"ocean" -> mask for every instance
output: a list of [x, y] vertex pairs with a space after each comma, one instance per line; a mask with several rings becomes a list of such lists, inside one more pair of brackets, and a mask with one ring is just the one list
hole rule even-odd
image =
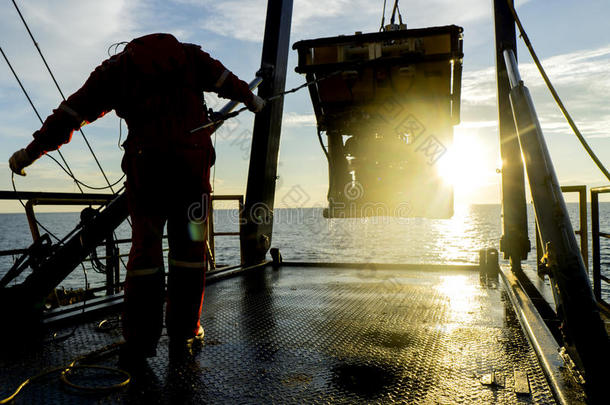
[[[275, 214], [272, 247], [278, 247], [285, 261], [330, 262], [423, 263], [460, 264], [477, 264], [479, 248], [498, 247], [501, 234], [501, 205], [472, 205], [457, 208], [453, 218], [444, 220], [413, 218], [378, 217], [349, 219], [324, 219], [321, 208], [276, 209]], [[25, 248], [32, 242], [25, 214], [0, 214], [0, 250]], [[52, 232], [61, 237], [78, 223], [80, 213], [39, 213], [36, 218]], [[239, 264], [239, 242], [237, 236], [222, 236], [216, 238], [216, 260], [219, 265]], [[67, 288], [82, 288], [85, 284], [84, 270], [90, 287], [104, 286], [104, 275], [95, 272], [87, 262], [84, 268], [77, 268], [61, 285]], [[215, 227], [217, 232], [234, 232], [238, 230], [238, 210], [215, 210]], [[532, 207], [529, 206], [529, 230], [532, 249], [525, 265], [533, 269], [536, 261], [533, 214]], [[610, 241], [601, 239], [602, 271], [610, 277]], [[610, 203], [600, 203], [600, 231], [610, 232]], [[17, 257], [0, 257], [0, 276], [4, 275]], [[567, 206], [576, 230], [578, 226], [578, 204], [572, 203]], [[130, 229], [126, 222], [117, 229], [117, 238], [130, 238]], [[130, 244], [121, 244], [120, 248], [121, 254], [128, 254]], [[610, 297], [610, 286], [603, 282], [604, 296]], [[104, 248], [99, 248], [99, 256], [104, 256]], [[589, 222], [589, 253], [591, 248]], [[591, 252], [588, 265], [591, 269]], [[121, 265], [122, 278], [125, 270]]]

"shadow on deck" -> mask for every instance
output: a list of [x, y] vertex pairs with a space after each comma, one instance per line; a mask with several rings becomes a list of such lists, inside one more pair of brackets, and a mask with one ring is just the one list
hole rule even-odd
[[[332, 267], [293, 265], [274, 270], [270, 266], [215, 282], [207, 287], [202, 322], [206, 332], [204, 349], [190, 362], [175, 364], [168, 362], [167, 337], [162, 336], [157, 356], [148, 360], [148, 371], [135, 377], [128, 387], [119, 392], [82, 396], [68, 390], [55, 376], [34, 383], [17, 398], [16, 403], [333, 403], [397, 402], [406, 403], [554, 403], [553, 396], [536, 356], [523, 333], [506, 293], [498, 283], [482, 282], [478, 272], [466, 270]], [[47, 368], [67, 365], [75, 358], [119, 340], [118, 314], [107, 318], [117, 326], [103, 332], [95, 329], [100, 320], [80, 325], [72, 337], [59, 344], [51, 343], [0, 359], [0, 397], [8, 396], [21, 381]], [[531, 392], [519, 395], [515, 391], [515, 372], [527, 378]], [[117, 366], [118, 354], [115, 350], [97, 363]], [[94, 385], [112, 384], [112, 376], [95, 374]], [[493, 372], [496, 384], [486, 385], [482, 383]], [[64, 328], [59, 334], [69, 332], [72, 328]]]

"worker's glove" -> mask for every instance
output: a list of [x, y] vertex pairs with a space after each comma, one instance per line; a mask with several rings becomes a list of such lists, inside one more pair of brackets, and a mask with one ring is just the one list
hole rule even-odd
[[265, 100], [260, 97], [256, 95], [253, 95], [253, 97], [251, 101], [247, 104], [247, 108], [252, 112], [257, 113], [261, 111], [265, 106], [266, 103]]
[[26, 149], [20, 149], [13, 154], [9, 160], [9, 167], [14, 173], [22, 176], [26, 175], [24, 168], [32, 164], [36, 159], [33, 159], [28, 153]]

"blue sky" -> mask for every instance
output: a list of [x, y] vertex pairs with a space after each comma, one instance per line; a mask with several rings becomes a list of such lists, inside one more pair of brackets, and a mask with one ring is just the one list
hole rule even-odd
[[[263, 0], [247, 1], [174, 0], [170, 1], [112, 0], [101, 2], [32, 0], [18, 3], [66, 95], [78, 89], [91, 70], [107, 57], [106, 50], [110, 44], [153, 32], [171, 32], [182, 41], [200, 44], [244, 80], [251, 80], [259, 66], [266, 5]], [[519, 14], [550, 76], [584, 134], [603, 162], [610, 164], [610, 34], [607, 28], [610, 6], [607, 1], [517, 1]], [[413, 0], [401, 2], [401, 8], [410, 28], [455, 24], [463, 26], [465, 51], [462, 124], [456, 128], [453, 155], [446, 158], [456, 178], [456, 197], [459, 203], [499, 203], [499, 153], [497, 137], [493, 31], [490, 0]], [[282, 198], [296, 185], [307, 191], [310, 205], [324, 205], [327, 186], [327, 165], [316, 138], [313, 112], [307, 91], [286, 96], [276, 205], [283, 206]], [[607, 183], [587, 157], [551, 99], [524, 48], [520, 42], [521, 73], [532, 93], [561, 183], [599, 185]], [[304, 39], [378, 30], [383, 1], [346, 0], [295, 0], [291, 43]], [[0, 45], [6, 52], [44, 118], [58, 105], [60, 99], [11, 3], [7, 1], [0, 4]], [[0, 62], [0, 190], [12, 189], [7, 161], [14, 151], [26, 145], [40, 124], [4, 62]], [[245, 192], [252, 115], [246, 112], [218, 133], [215, 189], [218, 194], [241, 194]], [[119, 120], [112, 113], [84, 129], [110, 179], [117, 179], [121, 174], [119, 165], [122, 152], [117, 148]], [[16, 179], [18, 190], [79, 191], [50, 159], [44, 157], [28, 170], [28, 177]], [[75, 134], [73, 142], [61, 148], [78, 177], [95, 185], [103, 185], [103, 181], [79, 134]], [[294, 72], [297, 56], [291, 50], [287, 87], [302, 84], [303, 78]], [[21, 211], [17, 204], [0, 202], [0, 212]], [[211, 96], [207, 98], [213, 106], [219, 101]]]

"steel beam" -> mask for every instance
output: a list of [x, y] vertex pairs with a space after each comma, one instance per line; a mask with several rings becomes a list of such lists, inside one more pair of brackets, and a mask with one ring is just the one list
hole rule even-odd
[[0, 200], [16, 200], [45, 199], [68, 200], [88, 200], [92, 199], [109, 201], [116, 196], [112, 194], [96, 193], [83, 193], [85, 194], [77, 193], [54, 192], [22, 191], [10, 191], [2, 190], [0, 193]]
[[[263, 262], [271, 243], [273, 226], [273, 212], [283, 109], [283, 96], [269, 102], [263, 110], [257, 114], [254, 123], [244, 214], [241, 243], [245, 264], [250, 265]], [[283, 92], [285, 88], [293, 2], [292, 0], [269, 0], [268, 3], [260, 73], [263, 81], [258, 90], [258, 95], [266, 99]]]
[[541, 241], [544, 248], [546, 265], [550, 272], [551, 281], [557, 301], [557, 312], [563, 322], [562, 327], [566, 345], [572, 358], [584, 369], [588, 392], [596, 398], [602, 390], [602, 384], [607, 384], [607, 363], [610, 351], [607, 334], [596, 304], [583, 260], [570, 219], [564, 199], [530, 94], [519, 77], [516, 60], [512, 51], [506, 50], [504, 54], [506, 64], [509, 68], [511, 89], [510, 98], [519, 142], [525, 163], [537, 222]]
[[495, 35], [496, 53], [497, 93], [500, 148], [502, 163], [502, 209], [503, 233], [500, 244], [500, 249], [504, 254], [504, 259], [510, 259], [512, 268], [520, 268], [520, 260], [525, 260], [530, 249], [530, 242], [528, 238], [527, 212], [526, 207], [523, 163], [512, 114], [509, 98], [510, 87], [503, 55], [504, 49], [511, 49], [516, 53], [516, 43], [515, 24], [508, 5], [507, 0], [494, 0]]

